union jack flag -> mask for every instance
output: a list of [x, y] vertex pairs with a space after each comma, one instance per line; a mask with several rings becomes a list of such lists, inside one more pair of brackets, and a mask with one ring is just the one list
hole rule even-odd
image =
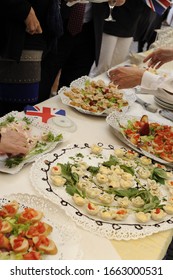
[[167, 8], [171, 5], [171, 1], [167, 0], [143, 0], [153, 11], [160, 15], [162, 15]]
[[47, 107], [43, 107], [39, 108], [38, 106], [33, 106], [27, 105], [29, 106], [26, 106], [24, 110], [26, 115], [36, 117], [40, 117], [42, 118], [42, 122], [47, 123], [48, 119], [57, 115], [61, 115], [65, 116], [66, 114], [65, 110], [61, 109], [58, 110], [54, 108]]

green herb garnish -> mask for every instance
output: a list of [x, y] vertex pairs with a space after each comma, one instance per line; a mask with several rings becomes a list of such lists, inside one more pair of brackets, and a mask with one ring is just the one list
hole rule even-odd
[[112, 155], [110, 155], [109, 160], [105, 162], [104, 161], [102, 165], [109, 168], [113, 165], [114, 166], [118, 164], [119, 162], [119, 160], [117, 159], [118, 158]]
[[8, 166], [6, 167], [11, 168], [20, 164], [24, 159], [24, 157], [18, 156], [14, 156], [16, 157], [11, 157], [10, 159], [10, 157], [5, 160], [5, 166]]
[[152, 172], [151, 177], [151, 179], [156, 180], [154, 181], [161, 183], [159, 184], [164, 184], [166, 179], [168, 178], [167, 175], [166, 171], [161, 168], [155, 167]]

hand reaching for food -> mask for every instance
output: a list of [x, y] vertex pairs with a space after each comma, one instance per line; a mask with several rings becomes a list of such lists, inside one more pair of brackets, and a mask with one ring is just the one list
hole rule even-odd
[[141, 84], [142, 77], [145, 70], [146, 69], [140, 69], [137, 67], [131, 66], [133, 67], [127, 67], [123, 66], [125, 67], [119, 67], [109, 71], [109, 77], [112, 82], [116, 85], [117, 85], [119, 89], [128, 88], [132, 88], [136, 86]]
[[158, 49], [149, 54], [143, 61], [144, 62], [148, 62], [148, 67], [155, 67], [157, 69], [161, 67], [164, 64], [173, 60], [173, 48], [158, 48]]
[[27, 153], [29, 149], [27, 140], [27, 136], [22, 132], [14, 130], [16, 129], [12, 129], [9, 127], [7, 128], [3, 128], [1, 129], [0, 148], [0, 153], [2, 154], [6, 154], [13, 155], [13, 156], [21, 154], [23, 155], [27, 154]]

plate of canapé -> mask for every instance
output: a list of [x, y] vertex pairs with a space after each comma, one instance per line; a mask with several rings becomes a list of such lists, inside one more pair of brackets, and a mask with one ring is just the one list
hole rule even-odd
[[92, 79], [88, 76], [84, 76], [72, 82], [69, 87], [63, 87], [59, 90], [58, 94], [64, 104], [69, 106], [84, 114], [87, 114], [97, 116], [107, 116], [111, 111], [115, 110], [121, 114], [123, 114], [128, 111], [129, 107], [135, 102], [136, 98], [135, 92], [133, 89], [121, 90], [118, 89], [117, 86], [112, 83], [107, 83], [100, 79], [98, 80]]
[[83, 228], [97, 235], [111, 239], [123, 240], [136, 239], [144, 237], [160, 231], [164, 231], [173, 227], [173, 173], [165, 166], [131, 149], [110, 144], [98, 143], [71, 144], [62, 149], [57, 150], [56, 154], [51, 153], [44, 155], [35, 162], [31, 169], [30, 177], [32, 184], [36, 191], [62, 208], [70, 218]]

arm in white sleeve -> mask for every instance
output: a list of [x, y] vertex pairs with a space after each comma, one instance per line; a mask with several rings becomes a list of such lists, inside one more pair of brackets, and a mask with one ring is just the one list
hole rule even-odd
[[151, 73], [149, 71], [145, 71], [143, 75], [141, 83], [141, 87], [148, 90], [156, 90], [161, 89], [166, 90], [172, 93], [173, 93], [173, 77], [169, 76], [170, 77], [162, 77], [162, 76]]
[[150, 90], [157, 90], [159, 85], [162, 83], [164, 78], [158, 75], [152, 73], [148, 71], [145, 71], [142, 78], [141, 85], [142, 88]]

